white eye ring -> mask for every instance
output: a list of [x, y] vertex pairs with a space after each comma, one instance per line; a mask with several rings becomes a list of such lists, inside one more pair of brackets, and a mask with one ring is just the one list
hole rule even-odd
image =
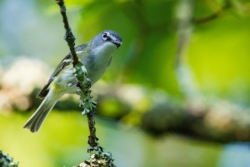
[[108, 35], [106, 31], [102, 36], [103, 40], [107, 40], [108, 39]]

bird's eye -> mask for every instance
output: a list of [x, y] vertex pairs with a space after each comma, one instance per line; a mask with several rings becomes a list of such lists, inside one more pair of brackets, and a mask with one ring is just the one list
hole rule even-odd
[[104, 39], [102, 40], [107, 40], [108, 38], [108, 34], [105, 32], [102, 37]]

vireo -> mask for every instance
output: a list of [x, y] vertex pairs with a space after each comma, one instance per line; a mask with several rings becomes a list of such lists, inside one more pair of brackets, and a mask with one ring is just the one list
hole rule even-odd
[[[44, 99], [36, 111], [29, 119], [25, 124], [24, 127], [30, 129], [31, 132], [37, 132], [41, 126], [47, 116], [57, 102], [64, 94], [69, 93], [76, 93], [76, 84], [77, 84], [72, 63], [72, 55], [69, 53], [59, 64], [51, 76], [48, 82], [44, 86], [37, 96], [39, 98], [44, 98]], [[77, 55], [79, 59], [87, 69], [87, 77], [90, 81], [91, 85], [97, 82], [102, 76], [111, 63], [113, 53], [118, 49], [122, 42], [120, 35], [115, 32], [110, 30], [107, 30], [102, 32], [96, 36], [90, 41], [75, 48]]]

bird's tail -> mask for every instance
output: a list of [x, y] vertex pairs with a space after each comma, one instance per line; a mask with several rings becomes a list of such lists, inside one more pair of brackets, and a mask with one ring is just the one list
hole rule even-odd
[[48, 95], [47, 95], [36, 111], [29, 119], [25, 124], [23, 128], [31, 129], [30, 130], [32, 133], [37, 132], [40, 128], [45, 119], [56, 103], [59, 98], [52, 97]]

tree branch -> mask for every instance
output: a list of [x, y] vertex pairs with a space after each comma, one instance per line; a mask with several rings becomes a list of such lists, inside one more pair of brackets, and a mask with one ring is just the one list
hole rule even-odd
[[238, 142], [250, 142], [250, 115], [249, 111], [241, 107], [225, 101], [211, 102], [208, 105], [206, 100], [202, 101], [203, 100], [193, 99], [188, 102], [186, 106], [177, 106], [170, 103], [162, 104], [154, 107], [144, 114], [142, 118], [142, 127], [149, 132], [153, 133], [154, 136], [169, 133], [175, 133], [188, 136], [192, 138], [209, 142], [223, 143]]
[[64, 38], [67, 42], [68, 45], [70, 49], [70, 51], [73, 57], [73, 66], [74, 66], [79, 63], [79, 61], [77, 57], [77, 55], [75, 51], [75, 38], [73, 34], [69, 25], [66, 13], [66, 7], [64, 3], [64, 0], [56, 0], [56, 3], [59, 5], [61, 14], [63, 19], [64, 27], [66, 31], [65, 37]]
[[3, 154], [1, 149], [0, 151], [0, 166], [3, 167], [18, 167], [19, 162], [18, 164], [18, 162], [13, 162], [13, 158], [11, 157], [7, 154]]
[[214, 13], [210, 15], [198, 18], [194, 18], [193, 21], [194, 24], [202, 24], [208, 22], [217, 18], [221, 16], [224, 12], [226, 10], [230, 8], [231, 8], [231, 4], [230, 3], [226, 3], [225, 6], [224, 6], [220, 9]]
[[75, 71], [74, 71], [77, 81], [77, 93], [80, 97], [80, 107], [84, 109], [82, 113], [87, 115], [90, 134], [88, 138], [89, 147], [87, 151], [90, 153], [90, 159], [86, 161], [84, 161], [76, 167], [82, 167], [80, 166], [89, 167], [93, 166], [104, 167], [116, 167], [113, 163], [113, 161], [111, 153], [109, 153], [103, 152], [103, 148], [98, 145], [98, 139], [96, 136], [96, 131], [95, 124], [94, 115], [96, 112], [96, 102], [92, 100], [91, 92], [90, 87], [91, 87], [88, 78], [86, 77], [87, 73], [86, 69], [78, 58], [75, 49], [75, 38], [72, 32], [67, 18], [66, 11], [66, 7], [64, 3], [64, 0], [56, 0], [56, 3], [59, 5], [61, 14], [63, 19], [64, 27], [66, 31], [65, 37], [64, 38], [67, 42], [68, 45], [70, 49], [71, 54], [73, 58], [73, 66]]

